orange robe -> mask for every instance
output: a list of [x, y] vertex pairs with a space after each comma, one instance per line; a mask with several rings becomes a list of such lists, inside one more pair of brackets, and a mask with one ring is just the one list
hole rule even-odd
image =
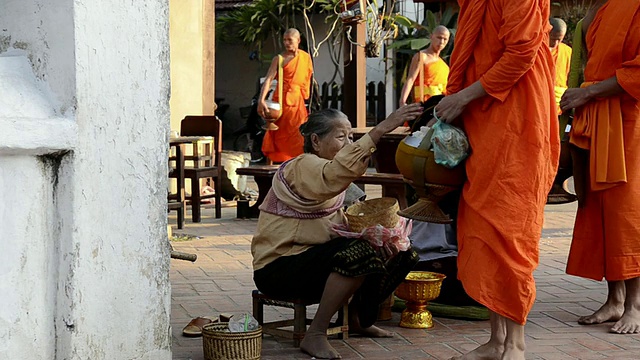
[[588, 58], [584, 74], [586, 83], [602, 81], [616, 76], [618, 83], [624, 90], [623, 94], [594, 100], [576, 111], [570, 141], [579, 147], [590, 149], [590, 182], [583, 206], [578, 208], [566, 273], [597, 280], [606, 279], [612, 281], [624, 280], [640, 276], [640, 51], [640, 0], [609, 0], [597, 13], [587, 32], [586, 39]]
[[[298, 54], [283, 67], [283, 83], [276, 86], [283, 86], [282, 93], [284, 98], [282, 102], [283, 108], [282, 115], [275, 123], [280, 129], [266, 132], [262, 146], [263, 153], [274, 162], [282, 162], [302, 154], [304, 141], [298, 127], [307, 120], [308, 114], [304, 101], [309, 98], [310, 81], [313, 70], [311, 56], [306, 52], [298, 49]], [[278, 102], [278, 87], [274, 92], [273, 100]]]
[[563, 43], [558, 43], [560, 44], [551, 51], [555, 66], [555, 80], [554, 82], [555, 98], [557, 106], [557, 111], [559, 115], [561, 112], [559, 105], [562, 96], [568, 87], [567, 83], [570, 66], [572, 52], [572, 48]]
[[415, 81], [413, 90], [414, 102], [424, 102], [432, 96], [443, 94], [446, 90], [448, 75], [449, 77], [449, 67], [440, 57], [438, 60], [424, 65], [423, 70], [424, 77], [423, 82], [423, 87], [421, 92], [420, 85], [420, 73]]
[[560, 146], [557, 116], [555, 109], [553, 83], [553, 62], [548, 44], [549, 18], [549, 0], [459, 0], [460, 8], [459, 23], [455, 46], [451, 59], [451, 71], [447, 93], [454, 94], [479, 80], [489, 94], [468, 104], [461, 117], [472, 148], [466, 163], [467, 178], [460, 201], [458, 216], [458, 276], [468, 294], [494, 312], [523, 325], [535, 299], [536, 292], [533, 272], [539, 261], [539, 241], [542, 229], [545, 202], [557, 170]]

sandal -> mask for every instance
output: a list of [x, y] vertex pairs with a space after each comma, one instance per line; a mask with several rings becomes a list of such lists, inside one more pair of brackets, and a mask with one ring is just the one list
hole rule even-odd
[[202, 335], [202, 328], [206, 325], [217, 321], [218, 320], [213, 320], [209, 318], [203, 317], [198, 317], [191, 320], [183, 329], [183, 335], [189, 337], [197, 337]]

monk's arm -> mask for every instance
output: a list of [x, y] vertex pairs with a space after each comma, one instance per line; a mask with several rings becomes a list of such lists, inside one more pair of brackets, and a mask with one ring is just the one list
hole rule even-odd
[[504, 47], [504, 52], [498, 60], [480, 79], [483, 87], [489, 95], [500, 101], [504, 101], [510, 92], [511, 88], [519, 81], [522, 76], [532, 68], [538, 52], [543, 45], [547, 38], [545, 29], [539, 25], [544, 23], [538, 2], [534, 0], [502, 0], [502, 24], [499, 29], [498, 36]]
[[273, 60], [268, 70], [264, 81], [262, 86], [258, 100], [258, 114], [263, 117], [265, 117], [266, 104], [265, 101], [268, 92], [270, 88], [272, 82], [277, 74], [278, 62], [278, 57], [276, 56]]
[[422, 53], [419, 52], [413, 56], [410, 66], [406, 81], [402, 89], [399, 101], [399, 105], [401, 106], [406, 104], [409, 95], [412, 87], [418, 75], [419, 71], [420, 57]]
[[593, 99], [618, 95], [626, 91], [618, 83], [617, 75], [613, 77], [584, 88], [571, 88], [566, 90], [561, 99], [560, 106], [563, 111], [582, 106]]

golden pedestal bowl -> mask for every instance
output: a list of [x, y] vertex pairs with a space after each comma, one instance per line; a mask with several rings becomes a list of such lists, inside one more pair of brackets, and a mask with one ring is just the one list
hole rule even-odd
[[424, 329], [433, 327], [432, 315], [427, 309], [428, 302], [437, 298], [440, 293], [442, 283], [446, 276], [435, 272], [417, 271], [413, 271], [408, 274], [403, 282], [398, 287], [394, 292], [397, 297], [406, 301], [406, 306], [401, 315], [401, 319], [399, 326], [407, 328]]

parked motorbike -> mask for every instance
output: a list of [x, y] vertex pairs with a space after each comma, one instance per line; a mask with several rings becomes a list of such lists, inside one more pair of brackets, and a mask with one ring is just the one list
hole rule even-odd
[[259, 163], [265, 160], [265, 157], [261, 150], [262, 146], [262, 142], [266, 131], [262, 127], [266, 125], [266, 121], [259, 115], [257, 110], [259, 93], [252, 98], [250, 106], [242, 108], [240, 108], [241, 116], [246, 119], [245, 125], [233, 133], [234, 140], [233, 145], [235, 151], [249, 152], [251, 155], [251, 163]]

